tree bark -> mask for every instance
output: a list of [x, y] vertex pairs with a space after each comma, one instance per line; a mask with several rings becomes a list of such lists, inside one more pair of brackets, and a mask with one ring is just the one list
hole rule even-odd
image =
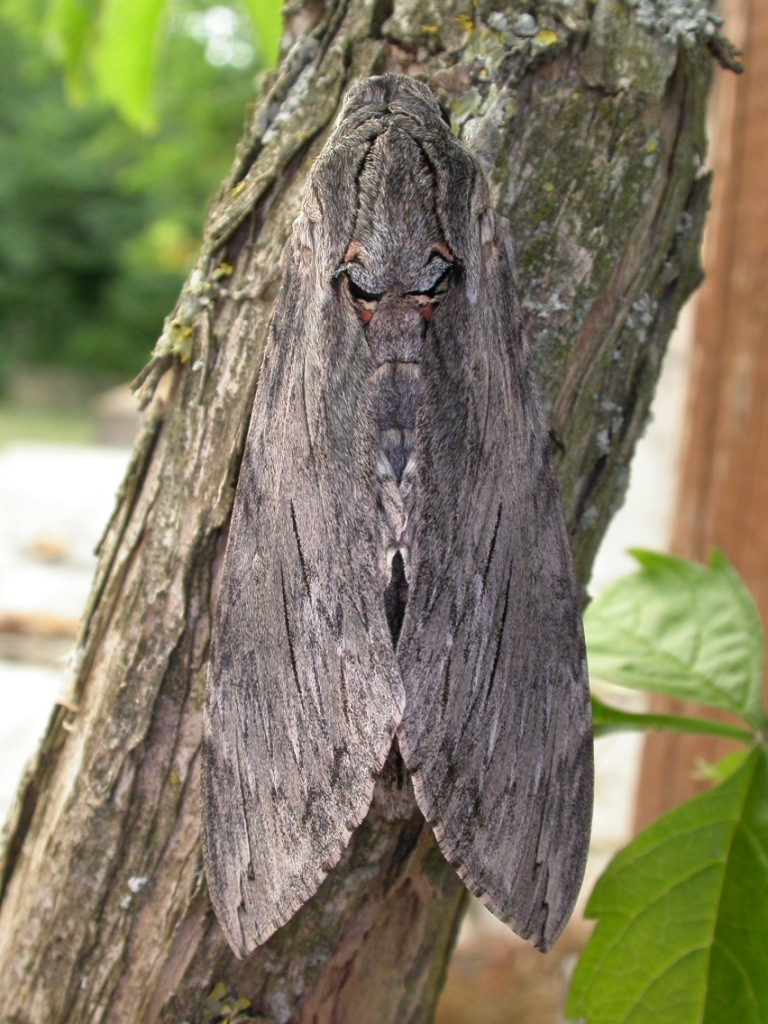
[[345, 91], [357, 78], [389, 69], [424, 75], [489, 165], [496, 207], [512, 221], [524, 306], [559, 454], [559, 473], [578, 572], [583, 582], [609, 519], [622, 499], [629, 460], [643, 426], [665, 347], [679, 308], [700, 278], [698, 251], [709, 186], [700, 171], [704, 148], [703, 117], [712, 64], [706, 45], [644, 27], [623, 0], [527, 3], [537, 22], [511, 3], [361, 0], [294, 0], [286, 10], [285, 58], [247, 128], [232, 171], [209, 215], [202, 253], [158, 350], [149, 381], [167, 370], [151, 401], [115, 511], [101, 543], [98, 570], [73, 659], [71, 699], [56, 708], [40, 751], [24, 781], [7, 831], [0, 906], [0, 1006], [13, 1024], [222, 1021], [241, 998], [242, 1020], [278, 1022], [419, 1022], [431, 1020], [465, 895], [420, 818], [391, 825], [371, 811], [339, 865], [298, 915], [244, 963], [232, 956], [212, 914], [202, 872], [199, 831], [199, 756], [207, 655], [217, 576], [284, 246], [308, 168], [323, 144]]

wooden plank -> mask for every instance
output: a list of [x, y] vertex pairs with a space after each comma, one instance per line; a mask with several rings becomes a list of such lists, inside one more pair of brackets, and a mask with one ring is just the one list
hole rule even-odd
[[[707, 278], [696, 300], [691, 379], [671, 547], [677, 554], [705, 561], [713, 545], [719, 547], [740, 572], [757, 601], [764, 623], [768, 621], [768, 5], [761, 0], [730, 0], [726, 5], [726, 34], [744, 53], [745, 74], [738, 76], [723, 71], [717, 78], [715, 109], [717, 127], [712, 152], [714, 179], [712, 209], [705, 239], [704, 260]], [[672, 807], [708, 787], [708, 782], [694, 777], [698, 762], [717, 760], [734, 747], [719, 738], [657, 734], [647, 737], [639, 790], [636, 823], [641, 828]], [[659, 699], [653, 705], [660, 710], [691, 711], [695, 706]]]

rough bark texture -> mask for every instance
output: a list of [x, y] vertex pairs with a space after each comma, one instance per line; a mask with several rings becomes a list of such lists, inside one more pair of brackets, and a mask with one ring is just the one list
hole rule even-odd
[[353, 79], [387, 69], [424, 74], [489, 163], [496, 205], [513, 222], [521, 286], [543, 389], [560, 446], [559, 470], [577, 566], [584, 581], [599, 541], [622, 496], [631, 452], [644, 423], [668, 336], [681, 304], [700, 278], [698, 251], [709, 183], [699, 175], [711, 59], [704, 43], [646, 29], [623, 0], [552, 0], [492, 6], [484, 2], [295, 0], [288, 9], [286, 47], [296, 40], [244, 134], [233, 170], [209, 216], [202, 256], [162, 341], [150, 381], [165, 367], [166, 377], [152, 399], [115, 512], [101, 544], [99, 566], [73, 660], [71, 700], [57, 708], [36, 762], [27, 773], [7, 834], [0, 911], [0, 1016], [13, 1024], [207, 1022], [225, 1019], [235, 997], [251, 1000], [247, 1019], [274, 1022], [413, 1022], [430, 1020], [461, 911], [463, 890], [418, 817], [395, 826], [370, 813], [338, 867], [303, 911], [245, 963], [234, 960], [213, 917], [202, 876], [199, 831], [199, 749], [208, 646], [217, 573], [283, 249], [305, 176]]

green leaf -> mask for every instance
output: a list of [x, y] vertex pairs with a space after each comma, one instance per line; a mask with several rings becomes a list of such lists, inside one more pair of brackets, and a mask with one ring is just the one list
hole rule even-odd
[[[194, 39], [182, 10], [163, 34], [163, 50], [157, 96], [163, 135], [153, 138], [136, 132], [104, 104], [69, 106], [61, 93], [61, 66], [40, 43], [41, 18], [37, 0], [14, 0], [16, 16], [0, 30], [0, 194], [3, 198], [0, 239], [0, 374], [19, 364], [69, 364], [78, 387], [90, 389], [135, 376], [144, 364], [168, 310], [172, 308], [198, 249], [203, 211], [228, 168], [242, 128], [243, 109], [253, 100], [254, 66], [217, 66], [204, 59], [205, 40]], [[251, 28], [243, 16], [235, 27], [245, 40]], [[27, 408], [22, 419], [31, 423], [35, 418]]]
[[768, 760], [764, 749], [758, 747], [725, 783], [679, 807], [650, 826], [614, 859], [596, 886], [585, 913], [599, 920], [576, 968], [566, 1011], [570, 1017], [581, 1017], [589, 1024], [763, 1024], [768, 1018]]
[[77, 99], [95, 92], [98, 97], [114, 105], [128, 122], [143, 129], [155, 127], [155, 120], [151, 103], [151, 92], [154, 76], [161, 23], [168, 6], [165, 0], [50, 0], [45, 21], [45, 31], [66, 68], [68, 87]]
[[97, 87], [101, 96], [114, 104], [127, 121], [143, 129], [154, 128], [155, 121], [150, 101], [161, 21], [166, 10], [165, 0], [102, 0], [98, 27], [98, 44], [92, 52], [93, 69]]
[[590, 669], [594, 676], [622, 685], [692, 700], [739, 715], [757, 730], [767, 727], [762, 698], [764, 662], [764, 642], [761, 624], [754, 602], [736, 573], [719, 553], [714, 552], [709, 567], [667, 555], [635, 550], [631, 552], [640, 564], [640, 571], [624, 578], [607, 588], [586, 610], [585, 623]]
[[93, 38], [94, 27], [99, 7], [99, 0], [50, 0], [44, 20], [44, 35], [51, 50], [66, 69], [67, 86], [71, 97], [80, 101], [87, 86], [86, 55]]
[[693, 775], [695, 779], [706, 781], [714, 785], [721, 783], [737, 771], [749, 755], [749, 751], [741, 749], [726, 755], [715, 762], [710, 762], [703, 759], [697, 759]]
[[282, 0], [243, 0], [244, 5], [249, 14], [259, 39], [259, 52], [264, 66], [271, 69], [277, 61], [282, 30]]
[[45, 34], [52, 40], [58, 56], [63, 60], [68, 70], [73, 70], [80, 61], [98, 10], [98, 0], [50, 0], [45, 17]]
[[691, 716], [640, 713], [630, 712], [610, 706], [593, 696], [592, 701], [594, 738], [622, 731], [653, 730], [716, 735], [746, 743], [751, 743], [753, 737], [751, 732], [719, 721]]

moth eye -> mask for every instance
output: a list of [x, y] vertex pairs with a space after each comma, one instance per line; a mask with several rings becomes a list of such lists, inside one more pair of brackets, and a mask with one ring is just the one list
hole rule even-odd
[[[429, 288], [421, 288], [408, 292], [407, 294], [422, 300], [433, 300], [429, 305], [433, 306], [437, 304], [447, 291], [451, 274], [453, 270], [453, 264], [446, 266]], [[427, 303], [424, 301], [422, 304], [426, 307]]]
[[445, 270], [430, 288], [421, 293], [432, 298], [443, 295], [447, 289], [449, 281], [453, 268], [449, 265]]
[[347, 273], [347, 279], [351, 295], [356, 300], [360, 300], [370, 302], [379, 302], [383, 296], [383, 293], [373, 293], [366, 290], [354, 282], [352, 278]]
[[369, 291], [358, 284], [352, 279], [351, 275], [347, 271], [346, 276], [347, 283], [351, 297], [364, 324], [369, 324], [376, 310], [378, 302], [383, 298], [383, 293], [377, 293]]

